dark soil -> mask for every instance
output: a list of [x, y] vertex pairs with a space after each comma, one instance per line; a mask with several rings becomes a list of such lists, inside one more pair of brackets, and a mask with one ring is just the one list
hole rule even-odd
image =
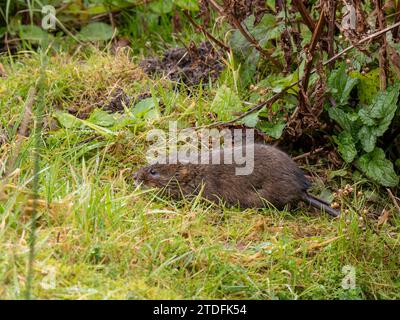
[[207, 82], [210, 77], [213, 81], [217, 78], [224, 67], [220, 55], [213, 47], [211, 42], [201, 42], [198, 47], [193, 43], [190, 44], [188, 48], [174, 48], [166, 50], [162, 58], [148, 58], [141, 61], [140, 65], [147, 74], [152, 75], [161, 74], [174, 81], [181, 81], [189, 86], [193, 86], [197, 85], [201, 82]]

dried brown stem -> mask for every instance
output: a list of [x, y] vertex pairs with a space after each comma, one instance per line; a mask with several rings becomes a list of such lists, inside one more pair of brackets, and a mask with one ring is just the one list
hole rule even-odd
[[[395, 19], [395, 23], [400, 21], [400, 1], [398, 1], [395, 15], [396, 15]], [[395, 41], [398, 41], [399, 35], [399, 27], [395, 27], [392, 32], [393, 38]]]
[[294, 5], [296, 6], [304, 22], [310, 30], [310, 31], [314, 33], [315, 27], [316, 27], [314, 22], [310, 15], [309, 14], [302, 0], [293, 0]]
[[[272, 104], [274, 102], [289, 89], [300, 83], [300, 80], [294, 82], [282, 89], [282, 91], [276, 94], [269, 99], [255, 106], [249, 110], [245, 112], [236, 118], [227, 122], [221, 122], [209, 125], [209, 127], [219, 125], [229, 124], [233, 123], [242, 119], [248, 115], [263, 108], [264, 106]], [[384, 34], [390, 31], [399, 26], [400, 26], [400, 22], [398, 22], [389, 27], [374, 33], [364, 38], [356, 44], [359, 45], [375, 38], [379, 37]], [[324, 66], [336, 60], [349, 51], [355, 47], [354, 45], [350, 45], [350, 46], [340, 52], [334, 56], [323, 63]], [[312, 69], [310, 74], [316, 72], [316, 69]]]
[[[328, 46], [328, 57], [331, 58], [334, 54], [334, 36], [335, 28], [336, 8], [336, 1], [334, 0], [330, 0], [328, 3], [328, 12], [325, 14], [329, 15], [327, 16], [328, 32], [327, 36], [328, 38], [327, 42]], [[331, 69], [335, 66], [332, 62], [329, 66], [330, 70]]]
[[[381, 46], [379, 50], [379, 60], [380, 84], [380, 88], [381, 90], [385, 90], [387, 86], [387, 69], [388, 65], [387, 56], [387, 43], [386, 38], [383, 38], [379, 40]], [[382, 4], [380, 0], [375, 0], [375, 7], [377, 11], [377, 22], [380, 30], [384, 29], [386, 25], [386, 23], [382, 9]]]
[[309, 79], [311, 72], [311, 68], [315, 54], [315, 49], [317, 44], [320, 39], [325, 22], [325, 17], [323, 13], [322, 12], [318, 21], [317, 25], [312, 37], [310, 45], [308, 50], [309, 54], [309, 57], [306, 63], [305, 68], [305, 73], [303, 77], [302, 83], [305, 93], [307, 90]]
[[[398, 22], [382, 30], [376, 32], [366, 37], [361, 40], [356, 44], [357, 46], [369, 41], [375, 38], [377, 38], [381, 36], [389, 31], [393, 30], [395, 28], [400, 26], [400, 22]], [[323, 63], [324, 66], [336, 60], [343, 55], [355, 47], [354, 43], [353, 45], [351, 45]], [[312, 71], [315, 72], [315, 70]]]

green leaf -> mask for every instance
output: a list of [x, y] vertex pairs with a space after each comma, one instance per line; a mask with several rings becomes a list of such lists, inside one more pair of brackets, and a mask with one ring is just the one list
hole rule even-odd
[[253, 112], [242, 119], [241, 122], [242, 123], [247, 127], [252, 127], [252, 128], [256, 126], [259, 120], [259, 118], [258, 116], [260, 111], [256, 112]]
[[[273, 92], [278, 93], [282, 91], [285, 88], [295, 82], [298, 81], [299, 77], [299, 72], [297, 69], [296, 71], [289, 75], [285, 77], [280, 78], [276, 80], [272, 81], [271, 85], [273, 86]], [[286, 91], [289, 93], [296, 94], [297, 94], [296, 89], [297, 91], [298, 87], [296, 84], [295, 86]]]
[[374, 149], [377, 139], [377, 137], [376, 132], [370, 127], [364, 126], [359, 130], [358, 134], [358, 138], [359, 138], [363, 148], [366, 152], [370, 152]]
[[376, 68], [365, 74], [364, 75], [358, 72], [351, 73], [352, 76], [356, 77], [360, 80], [357, 86], [358, 92], [358, 97], [362, 104], [368, 104], [372, 103], [373, 99], [380, 89], [379, 72], [379, 68]]
[[397, 82], [396, 84], [390, 87], [385, 91], [381, 91], [377, 93], [373, 100], [372, 104], [364, 108], [359, 110], [359, 114], [360, 118], [365, 125], [370, 126], [375, 126], [374, 130], [375, 129], [378, 136], [381, 136], [388, 128], [393, 118], [397, 108], [397, 101], [399, 96], [400, 86], [400, 82]]
[[392, 162], [387, 159], [386, 158], [383, 150], [379, 148], [375, 148], [372, 152], [362, 155], [359, 159], [358, 164], [361, 170], [371, 179], [386, 187], [393, 187], [397, 186], [399, 182], [399, 178], [396, 174], [394, 170]]
[[132, 114], [133, 114], [135, 118], [143, 118], [147, 120], [157, 119], [159, 117], [159, 113], [156, 107], [156, 102], [158, 101], [151, 97], [142, 100], [137, 103], [133, 108]]
[[172, 11], [173, 7], [173, 1], [171, 0], [160, 0], [156, 1], [153, 1], [151, 2], [147, 5], [152, 11], [161, 15], [162, 14], [166, 14]]
[[276, 139], [279, 139], [282, 135], [284, 129], [286, 125], [286, 123], [280, 123], [274, 124], [270, 122], [264, 121], [259, 125], [259, 126], [261, 130], [270, 136]]
[[54, 114], [55, 118], [56, 118], [62, 127], [70, 129], [78, 127], [82, 124], [81, 123], [78, 118], [68, 113], [60, 111], [56, 111]]
[[211, 104], [211, 111], [217, 114], [219, 120], [223, 121], [227, 121], [232, 119], [235, 117], [234, 113], [242, 111], [242, 105], [241, 101], [234, 91], [225, 85], [221, 85], [218, 89], [215, 97]]
[[114, 116], [103, 110], [100, 110], [93, 112], [89, 118], [86, 120], [97, 125], [105, 127], [109, 127], [112, 126], [118, 122], [115, 118]]
[[32, 42], [39, 42], [49, 40], [53, 36], [41, 28], [35, 25], [21, 25], [20, 27], [19, 25], [20, 38], [27, 41]]
[[173, 0], [174, 4], [183, 9], [191, 11], [198, 11], [199, 9], [199, 7], [196, 0]]
[[240, 76], [241, 84], [244, 88], [245, 87], [253, 81], [256, 72], [258, 61], [259, 63], [260, 55], [259, 53], [254, 47], [251, 53], [245, 60], [241, 65], [240, 70]]
[[338, 149], [342, 157], [345, 161], [346, 163], [350, 163], [353, 161], [357, 154], [355, 143], [353, 140], [351, 133], [347, 131], [342, 131], [339, 135], [335, 140], [338, 145]]
[[55, 116], [62, 126], [65, 128], [71, 129], [80, 127], [82, 124], [92, 129], [97, 132], [97, 133], [107, 137], [117, 134], [108, 129], [93, 123], [87, 120], [80, 119], [70, 114], [64, 112], [58, 111], [56, 113], [55, 111]]
[[332, 71], [329, 77], [327, 82], [328, 86], [332, 93], [333, 97], [339, 105], [343, 105], [347, 104], [349, 96], [351, 91], [358, 82], [359, 80], [355, 78], [350, 77], [346, 72], [346, 65], [342, 64], [340, 68]]
[[[243, 23], [245, 28], [249, 31], [260, 44], [263, 48], [265, 44], [271, 39], [272, 31], [276, 24], [276, 18], [271, 14], [265, 14], [259, 23], [255, 27], [254, 24], [255, 16], [251, 15], [245, 19]], [[253, 49], [252, 45], [243, 35], [239, 30], [235, 30], [231, 37], [229, 41], [230, 45], [235, 53], [241, 55], [244, 59], [248, 57]]]
[[80, 32], [79, 32], [77, 36], [79, 40], [84, 41], [106, 41], [111, 39], [113, 35], [113, 31], [112, 27], [108, 24], [101, 22], [92, 22], [82, 28]]
[[366, 152], [371, 152], [375, 146], [378, 137], [382, 136], [389, 127], [396, 112], [397, 108], [397, 101], [399, 96], [400, 86], [399, 82], [390, 87], [385, 91], [379, 91], [374, 98], [372, 104], [359, 110], [359, 117], [364, 125], [359, 132], [358, 136], [362, 144], [363, 148]]
[[348, 131], [350, 132], [352, 129], [352, 121], [349, 119], [348, 114], [341, 109], [337, 107], [331, 107], [328, 112], [331, 119], [332, 119], [338, 123], [343, 130]]

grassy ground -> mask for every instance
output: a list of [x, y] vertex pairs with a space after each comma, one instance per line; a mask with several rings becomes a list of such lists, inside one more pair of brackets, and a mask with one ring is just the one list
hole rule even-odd
[[[293, 212], [281, 212], [270, 209], [246, 210], [223, 208], [196, 200], [177, 203], [159, 198], [155, 192], [136, 189], [129, 177], [133, 171], [145, 163], [146, 132], [154, 127], [167, 128], [168, 121], [178, 119], [182, 127], [204, 122], [217, 87], [224, 82], [234, 90], [234, 71], [227, 71], [220, 82], [188, 95], [187, 89], [177, 90], [166, 79], [150, 80], [139, 69], [126, 50], [114, 55], [91, 49], [82, 49], [71, 54], [52, 54], [47, 63], [45, 99], [46, 105], [45, 127], [41, 139], [42, 144], [39, 180], [39, 213], [33, 283], [33, 297], [41, 299], [51, 298], [62, 299], [160, 299], [241, 298], [258, 299], [400, 299], [399, 242], [400, 216], [385, 193], [359, 178], [352, 180], [351, 175], [331, 177], [324, 162], [306, 169], [313, 177], [315, 195], [351, 184], [353, 192], [338, 199], [344, 213], [340, 219], [334, 219], [305, 207]], [[7, 299], [24, 298], [28, 263], [31, 208], [30, 200], [33, 177], [33, 136], [19, 137], [15, 131], [29, 112], [28, 93], [39, 77], [40, 54], [31, 52], [17, 57], [1, 59], [8, 77], [0, 81], [0, 124], [3, 140], [0, 148], [0, 297]], [[118, 87], [134, 97], [150, 91], [154, 101], [152, 116], [133, 115], [130, 110], [93, 125], [95, 112], [94, 106], [107, 100]], [[60, 110], [85, 110], [91, 118], [77, 124], [61, 117]], [[343, 266], [355, 267], [355, 289], [342, 288]], [[378, 220], [367, 219], [365, 210], [381, 215], [384, 207], [384, 215]], [[55, 120], [57, 116], [64, 123], [63, 127]]]

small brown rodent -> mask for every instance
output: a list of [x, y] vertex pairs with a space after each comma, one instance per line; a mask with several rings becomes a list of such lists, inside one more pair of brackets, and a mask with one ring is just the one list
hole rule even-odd
[[[177, 164], [153, 164], [139, 169], [134, 175], [135, 183], [150, 187], [163, 188], [164, 192], [177, 200], [183, 196], [194, 196], [204, 187], [202, 191], [202, 197], [215, 202], [222, 200], [229, 205], [239, 205], [244, 208], [253, 207], [257, 208], [264, 207], [267, 201], [280, 210], [287, 204], [292, 204], [302, 200], [321, 210], [325, 211], [334, 216], [338, 216], [340, 212], [330, 207], [328, 203], [307, 193], [310, 184], [302, 171], [288, 155], [274, 147], [261, 144], [254, 144], [254, 169], [250, 175], [236, 175], [237, 165], [233, 160], [233, 164], [225, 164], [222, 160], [221, 164], [198, 164], [177, 162]], [[220, 150], [220, 155], [223, 160], [224, 151]]]

